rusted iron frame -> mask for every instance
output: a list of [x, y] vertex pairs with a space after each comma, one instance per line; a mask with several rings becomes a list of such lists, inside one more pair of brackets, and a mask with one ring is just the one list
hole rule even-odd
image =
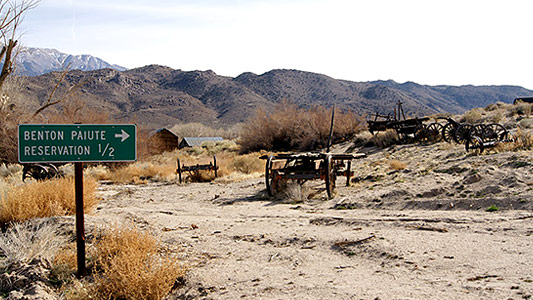
[[206, 164], [200, 165], [201, 164], [193, 165], [189, 166], [181, 165], [179, 158], [177, 158], [177, 169], [176, 171], [178, 175], [180, 185], [182, 182], [182, 172], [189, 172], [189, 174], [192, 174], [192, 172], [199, 171], [214, 171], [215, 178], [219, 177], [218, 176], [218, 171], [219, 167], [217, 165], [216, 160], [216, 156], [213, 156], [213, 163]]

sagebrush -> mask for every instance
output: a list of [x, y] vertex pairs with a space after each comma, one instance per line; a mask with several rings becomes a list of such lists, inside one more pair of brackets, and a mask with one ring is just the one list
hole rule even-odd
[[[71, 215], [75, 214], [75, 191], [74, 178], [60, 178], [45, 181], [33, 182], [18, 186], [10, 187], [5, 194], [0, 194], [0, 224], [6, 224], [12, 222], [23, 222], [35, 218], [42, 218], [54, 216]], [[97, 184], [96, 180], [89, 178], [84, 178], [84, 208], [85, 212], [89, 212], [96, 207], [99, 201], [95, 194]]]
[[[284, 101], [275, 107], [274, 112], [267, 112], [263, 110], [257, 111], [242, 127], [239, 142], [242, 152], [246, 153], [256, 151], [265, 150], [269, 151], [310, 150], [316, 150], [324, 148], [327, 146], [331, 120], [331, 110], [321, 106], [316, 106], [309, 108], [300, 108], [294, 104]], [[361, 118], [352, 112], [343, 112], [337, 109], [335, 113], [332, 141], [336, 143], [349, 139], [364, 128], [363, 122]]]
[[187, 269], [176, 257], [162, 251], [161, 246], [153, 236], [146, 232], [142, 232], [133, 227], [125, 226], [121, 227], [115, 226], [106, 229], [100, 234], [93, 245], [91, 254], [95, 272], [91, 280], [77, 282], [65, 292], [66, 299], [139, 299], [158, 300], [166, 296], [175, 286], [179, 286], [178, 282], [182, 282]]

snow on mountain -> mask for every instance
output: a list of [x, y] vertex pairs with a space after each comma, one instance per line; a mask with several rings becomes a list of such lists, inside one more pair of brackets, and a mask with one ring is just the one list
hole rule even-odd
[[38, 76], [50, 72], [63, 70], [67, 67], [70, 69], [77, 69], [87, 71], [109, 68], [115, 69], [119, 71], [124, 71], [126, 68], [116, 65], [109, 64], [101, 59], [90, 55], [74, 55], [66, 54], [54, 49], [36, 48], [27, 47], [29, 48], [22, 48], [15, 60], [16, 71], [14, 72], [18, 75], [29, 76]]

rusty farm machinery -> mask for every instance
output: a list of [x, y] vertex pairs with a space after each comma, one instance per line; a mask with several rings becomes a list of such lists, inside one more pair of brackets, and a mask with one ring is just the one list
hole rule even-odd
[[26, 182], [26, 179], [32, 178], [38, 181], [50, 179], [54, 178], [63, 177], [63, 171], [59, 170], [57, 164], [47, 163], [32, 163], [30, 164], [23, 164], [23, 169], [22, 180]]
[[271, 155], [264, 155], [259, 158], [266, 159], [265, 172], [265, 177], [266, 189], [269, 196], [274, 196], [278, 191], [281, 186], [289, 181], [294, 181], [301, 185], [310, 180], [324, 180], [327, 193], [329, 199], [334, 197], [337, 176], [345, 176], [347, 187], [350, 183], [350, 179], [353, 174], [351, 170], [351, 163], [353, 159], [365, 157], [363, 153], [352, 154], [346, 153], [330, 153], [311, 152], [307, 153], [290, 153]]
[[323, 180], [325, 183], [325, 188], [329, 200], [335, 196], [336, 180], [338, 176], [346, 176], [346, 185], [349, 186], [351, 176], [353, 176], [351, 169], [352, 160], [367, 156], [362, 153], [330, 153], [333, 130], [335, 106], [332, 110], [330, 129], [326, 152], [283, 153], [270, 155], [264, 155], [259, 158], [266, 160], [265, 169], [265, 181], [267, 194], [272, 197], [279, 191], [282, 186], [290, 181], [295, 182], [301, 185], [311, 180]]
[[390, 114], [386, 115], [376, 113], [367, 116], [367, 122], [369, 131], [373, 134], [376, 132], [393, 129], [403, 141], [411, 141], [424, 143], [433, 143], [443, 141], [464, 144], [466, 151], [476, 151], [480, 153], [489, 148], [494, 147], [499, 144], [513, 141], [513, 138], [509, 131], [502, 125], [497, 123], [491, 123], [487, 124], [481, 123], [476, 124], [460, 123], [449, 117], [437, 117], [434, 123], [427, 124], [423, 124], [430, 119], [428, 117], [418, 118], [406, 118], [400, 100], [394, 110], [394, 117]]
[[389, 114], [385, 115], [377, 113], [367, 115], [368, 130], [373, 134], [380, 131], [394, 130], [403, 141], [436, 142], [440, 141], [442, 137], [440, 133], [442, 129], [442, 125], [437, 122], [427, 125], [423, 123], [430, 119], [427, 117], [417, 118], [419, 117], [411, 118], [406, 118], [404, 110], [402, 106], [402, 102], [398, 101], [397, 105], [394, 109], [394, 115]]
[[177, 167], [176, 172], [178, 175], [180, 185], [182, 182], [182, 173], [184, 172], [188, 172], [190, 176], [194, 174], [200, 174], [200, 172], [213, 172], [215, 179], [218, 175], [218, 171], [219, 167], [218, 168], [217, 163], [216, 156], [213, 156], [213, 161], [208, 164], [200, 164], [192, 165], [188, 166], [182, 165], [179, 158], [177, 158]]

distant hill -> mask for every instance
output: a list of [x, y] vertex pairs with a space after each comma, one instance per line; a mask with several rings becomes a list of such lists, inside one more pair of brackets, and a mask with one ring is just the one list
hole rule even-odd
[[126, 70], [126, 68], [116, 65], [109, 64], [101, 59], [90, 55], [74, 55], [66, 54], [54, 49], [34, 48], [27, 47], [29, 48], [22, 48], [16, 59], [16, 74], [23, 76], [36, 76], [55, 71], [60, 71], [68, 67], [73, 70], [75, 69], [80, 70], [89, 71], [107, 68], [111, 68], [120, 71]]
[[[533, 91], [516, 86], [427, 86], [409, 82], [402, 84], [391, 81], [355, 82], [334, 79], [325, 75], [295, 70], [273, 70], [260, 75], [244, 73], [235, 78], [217, 75], [212, 71], [184, 71], [156, 65], [151, 65], [121, 72], [113, 69], [105, 69], [90, 71], [73, 70], [68, 73], [63, 86], [67, 88], [79, 84], [79, 98], [88, 105], [109, 113], [115, 118], [121, 120], [129, 119], [152, 128], [168, 126], [183, 122], [200, 122], [213, 126], [228, 126], [245, 120], [259, 108], [270, 109], [285, 99], [305, 107], [316, 105], [330, 106], [334, 104], [342, 109], [350, 109], [363, 115], [374, 112], [391, 113], [398, 100], [402, 101], [407, 115], [419, 116], [437, 113], [461, 113], [474, 107], [483, 107], [496, 102], [512, 102], [515, 97], [533, 95]], [[24, 78], [25, 88], [23, 92], [28, 105], [36, 107], [46, 99], [59, 77], [59, 73], [49, 73], [41, 76]]]

